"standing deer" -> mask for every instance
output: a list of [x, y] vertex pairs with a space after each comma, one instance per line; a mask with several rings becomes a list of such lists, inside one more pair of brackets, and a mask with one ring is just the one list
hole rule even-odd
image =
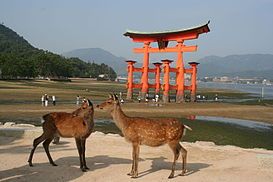
[[34, 139], [33, 144], [33, 149], [32, 149], [28, 160], [29, 166], [33, 166], [32, 161], [33, 155], [36, 148], [43, 141], [43, 146], [48, 158], [51, 165], [57, 166], [53, 161], [49, 152], [49, 145], [54, 137], [58, 136], [70, 138], [70, 137], [74, 137], [76, 142], [80, 160], [80, 169], [84, 172], [89, 169], [86, 164], [85, 155], [85, 146], [86, 140], [92, 132], [94, 125], [93, 117], [94, 113], [93, 103], [89, 100], [83, 100], [81, 107], [72, 113], [60, 112], [54, 112], [44, 115], [42, 121], [44, 121], [42, 124], [43, 129], [43, 133], [39, 138]]
[[138, 117], [132, 117], [126, 116], [122, 110], [118, 99], [116, 95], [110, 95], [109, 99], [97, 106], [99, 108], [108, 110], [111, 114], [116, 125], [122, 132], [126, 140], [132, 143], [133, 150], [132, 153], [132, 157], [133, 159], [131, 172], [129, 174], [132, 178], [136, 178], [138, 175], [138, 168], [139, 150], [141, 143], [148, 146], [155, 147], [160, 146], [164, 144], [168, 144], [174, 154], [174, 159], [171, 172], [168, 178], [173, 178], [176, 162], [179, 156], [180, 151], [182, 154], [182, 171], [181, 175], [184, 175], [186, 171], [186, 163], [187, 151], [179, 143], [183, 135], [184, 130], [187, 129], [191, 130], [191, 128], [183, 124], [176, 119], [154, 119]]

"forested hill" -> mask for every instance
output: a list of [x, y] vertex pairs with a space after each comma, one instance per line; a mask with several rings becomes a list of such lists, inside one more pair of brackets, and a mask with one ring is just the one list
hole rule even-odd
[[111, 79], [115, 79], [116, 75], [115, 71], [110, 67], [108, 65], [104, 64], [87, 63], [77, 58], [71, 58], [67, 59], [62, 56], [50, 52], [35, 48], [22, 37], [12, 30], [4, 25], [0, 24], [0, 78], [8, 79], [15, 78], [34, 78], [39, 76], [44, 77], [58, 78], [69, 77], [89, 77], [96, 78], [100, 74], [105, 74], [109, 75]]

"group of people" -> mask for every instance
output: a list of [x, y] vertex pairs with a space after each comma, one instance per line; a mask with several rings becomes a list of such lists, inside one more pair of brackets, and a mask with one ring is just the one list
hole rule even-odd
[[[153, 97], [152, 101], [158, 103], [159, 101], [159, 94], [155, 94], [154, 99]], [[145, 102], [148, 103], [149, 101], [149, 96], [148, 92], [145, 96]], [[140, 103], [141, 102], [141, 98], [140, 93], [137, 98], [138, 102]]]
[[[198, 94], [196, 97], [197, 100], [200, 101], [208, 100], [208, 97], [207, 97], [203, 95]], [[214, 97], [213, 98], [214, 101], [219, 101], [219, 97], [217, 93], [216, 93]]]
[[[49, 100], [50, 96], [46, 95], [48, 94], [43, 94], [45, 95], [42, 95], [41, 99], [42, 105], [43, 106], [47, 107], [48, 105]], [[51, 98], [53, 106], [54, 105], [55, 107], [56, 103], [56, 99], [55, 95], [52, 95]]]
[[[51, 99], [53, 107], [54, 106], [56, 105], [56, 96], [54, 95], [50, 96], [46, 94], [44, 94], [44, 96], [43, 94], [41, 98], [42, 106], [43, 106], [47, 107], [49, 103], [50, 98]], [[78, 94], [76, 97], [76, 105], [79, 105], [81, 103], [81, 99], [84, 99], [84, 97], [80, 97]]]

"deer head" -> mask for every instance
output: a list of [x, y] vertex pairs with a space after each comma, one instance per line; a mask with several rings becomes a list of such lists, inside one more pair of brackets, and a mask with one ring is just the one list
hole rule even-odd
[[82, 117], [86, 117], [93, 114], [94, 112], [94, 108], [92, 102], [88, 99], [83, 99], [82, 103], [81, 108], [77, 110], [74, 114], [75, 114]]
[[81, 107], [83, 109], [85, 109], [89, 107], [93, 107], [93, 106], [92, 102], [88, 99], [83, 99]]
[[114, 94], [109, 94], [109, 98], [104, 102], [98, 105], [97, 104], [97, 108], [108, 110], [112, 111], [114, 108], [115, 107], [119, 105], [119, 101], [116, 95]]

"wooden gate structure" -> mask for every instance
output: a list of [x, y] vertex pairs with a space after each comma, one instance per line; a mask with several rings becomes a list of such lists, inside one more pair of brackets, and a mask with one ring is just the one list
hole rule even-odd
[[[155, 89], [155, 94], [159, 94], [161, 87], [163, 91], [163, 102], [169, 102], [169, 90], [176, 90], [176, 102], [180, 103], [184, 101], [184, 94], [185, 90], [189, 90], [191, 94], [191, 101], [196, 101], [196, 91], [197, 67], [198, 63], [194, 62], [190, 62], [191, 68], [187, 69], [184, 67], [183, 58], [183, 52], [193, 52], [197, 51], [197, 45], [191, 46], [187, 46], [183, 43], [187, 40], [197, 39], [200, 34], [209, 32], [210, 30], [208, 26], [209, 22], [203, 25], [192, 28], [178, 30], [174, 31], [152, 32], [144, 32], [128, 31], [123, 35], [130, 37], [133, 42], [139, 43], [143, 43], [143, 47], [139, 48], [134, 48], [133, 51], [135, 53], [139, 53], [143, 54], [143, 63], [142, 68], [137, 68], [133, 66], [137, 61], [130, 60], [126, 61], [128, 65], [127, 72], [128, 70], [127, 95], [127, 99], [132, 99], [133, 89], [138, 87], [141, 91], [141, 98], [144, 99], [150, 88]], [[149, 68], [149, 57], [150, 53], [172, 53], [177, 53], [176, 68], [171, 68], [170, 66], [171, 60], [166, 59], [161, 62], [154, 63], [155, 68]], [[142, 72], [141, 80], [140, 84], [135, 84], [133, 81], [133, 72]], [[148, 75], [149, 71], [155, 73], [155, 84], [149, 84], [148, 79]], [[171, 85], [169, 81], [170, 79], [170, 72], [176, 72], [176, 85]], [[185, 82], [184, 73], [191, 74], [191, 85], [186, 87]], [[162, 86], [160, 83], [160, 79], [161, 67], [162, 63], [164, 68], [164, 81]], [[169, 41], [175, 41], [176, 45], [172, 47], [168, 47]], [[154, 42], [158, 42], [158, 47], [153, 47], [149, 46]]]

